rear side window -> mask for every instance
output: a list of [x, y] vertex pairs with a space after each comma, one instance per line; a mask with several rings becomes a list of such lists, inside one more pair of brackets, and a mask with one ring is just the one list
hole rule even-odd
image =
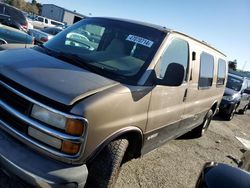
[[27, 23], [27, 21], [25, 17], [21, 11], [12, 7], [6, 6], [5, 9], [5, 14], [10, 16], [12, 19], [13, 20], [22, 25], [26, 25]]
[[63, 24], [53, 21], [51, 21], [51, 24], [58, 26], [63, 25]]
[[45, 18], [45, 23], [48, 24], [48, 20], [46, 19]]
[[214, 73], [214, 60], [213, 56], [207, 53], [203, 52], [201, 55], [200, 60], [200, 72], [198, 86], [200, 88], [208, 88], [212, 86], [213, 79]]
[[224, 85], [225, 81], [226, 73], [226, 61], [221, 59], [219, 59], [218, 62], [218, 69], [217, 84], [216, 82], [217, 86]]
[[187, 80], [188, 68], [189, 68], [188, 66], [189, 48], [188, 44], [185, 40], [179, 39], [173, 39], [169, 46], [167, 48], [162, 57], [161, 62], [156, 65], [155, 69], [157, 77], [157, 78], [162, 79], [164, 78], [167, 68], [170, 63], [178, 63], [184, 66], [185, 72], [185, 81]]

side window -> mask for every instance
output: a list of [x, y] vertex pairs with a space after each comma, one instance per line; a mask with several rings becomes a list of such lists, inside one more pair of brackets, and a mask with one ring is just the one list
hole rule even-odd
[[185, 72], [184, 80], [187, 81], [188, 70], [189, 66], [189, 59], [188, 61], [189, 55], [189, 48], [188, 44], [185, 40], [179, 39], [173, 39], [169, 46], [167, 48], [162, 57], [160, 61], [156, 66], [155, 69], [157, 78], [162, 79], [164, 78], [165, 74], [167, 68], [170, 63], [178, 63], [184, 66]]
[[200, 88], [207, 88], [212, 86], [213, 79], [214, 73], [214, 60], [213, 56], [207, 53], [203, 52], [201, 55], [200, 60], [200, 73], [199, 77], [198, 86]]
[[38, 17], [37, 20], [37, 21], [42, 22], [43, 22], [43, 18], [42, 17]]
[[48, 20], [46, 19], [45, 18], [45, 23], [48, 24]]
[[215, 83], [219, 86], [220, 85], [224, 85], [225, 81], [226, 73], [226, 61], [221, 59], [219, 59], [218, 62], [218, 68], [217, 83]]

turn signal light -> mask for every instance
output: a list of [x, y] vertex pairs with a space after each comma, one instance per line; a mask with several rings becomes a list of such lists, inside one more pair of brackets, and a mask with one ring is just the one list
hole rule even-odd
[[63, 141], [62, 147], [62, 151], [65, 153], [70, 154], [77, 154], [79, 152], [80, 148], [80, 144], [78, 143], [74, 143], [67, 141]]
[[68, 119], [66, 124], [65, 131], [67, 133], [71, 135], [80, 136], [82, 135], [84, 131], [84, 127], [83, 122], [79, 120], [69, 119]]

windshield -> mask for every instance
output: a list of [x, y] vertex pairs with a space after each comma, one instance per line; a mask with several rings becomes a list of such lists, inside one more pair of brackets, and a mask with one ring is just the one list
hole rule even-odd
[[230, 76], [228, 76], [228, 79], [226, 87], [232, 89], [236, 91], [240, 91], [242, 86], [243, 80], [241, 80], [241, 79]]
[[131, 80], [135, 82], [146, 69], [153, 57], [166, 34], [159, 30], [149, 27], [133, 23], [108, 19], [102, 18], [89, 18], [81, 21], [69, 28], [63, 31], [44, 45], [48, 49], [64, 55], [69, 55], [69, 57], [75, 57], [84, 65], [90, 66], [97, 70], [98, 74], [114, 79], [119, 78], [126, 82], [126, 81]]

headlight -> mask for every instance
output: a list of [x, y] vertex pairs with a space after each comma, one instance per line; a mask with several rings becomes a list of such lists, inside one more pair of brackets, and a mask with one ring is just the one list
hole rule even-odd
[[223, 96], [223, 99], [229, 101], [235, 100], [233, 99], [236, 97], [233, 96]]
[[32, 117], [40, 121], [53, 126], [60, 129], [64, 130], [66, 125], [66, 121], [67, 121], [65, 117], [59, 114], [57, 114], [48, 110], [37, 105], [34, 105], [31, 112], [31, 117]]
[[70, 118], [65, 117], [65, 116], [58, 113], [53, 112], [46, 109], [37, 105], [34, 105], [31, 112], [31, 117], [40, 121], [44, 123], [52, 126], [65, 131], [66, 133], [77, 136], [81, 136], [83, 134], [84, 130], [84, 124], [81, 120]]

